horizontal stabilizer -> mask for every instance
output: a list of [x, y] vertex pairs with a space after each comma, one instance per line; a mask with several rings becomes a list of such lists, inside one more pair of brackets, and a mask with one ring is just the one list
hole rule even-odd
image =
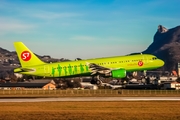
[[21, 72], [31, 72], [36, 71], [34, 69], [26, 68], [18, 68], [14, 69], [15, 74], [16, 73]]

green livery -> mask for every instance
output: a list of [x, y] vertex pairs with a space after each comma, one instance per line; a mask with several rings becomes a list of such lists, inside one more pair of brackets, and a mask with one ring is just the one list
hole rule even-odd
[[54, 77], [58, 78], [63, 77], [84, 76], [90, 76], [90, 75], [94, 76], [98, 75], [102, 76], [118, 78], [122, 78], [126, 76], [126, 72], [135, 71], [149, 70], [158, 68], [164, 65], [164, 62], [156, 57], [156, 56], [148, 54], [141, 54], [122, 56], [118, 56], [102, 58], [88, 59], [84, 60], [72, 61], [63, 62], [51, 63], [46, 63], [42, 61], [32, 52], [21, 42], [14, 42], [14, 45], [19, 59], [22, 67], [14, 69], [14, 72], [30, 75], [48, 77]]

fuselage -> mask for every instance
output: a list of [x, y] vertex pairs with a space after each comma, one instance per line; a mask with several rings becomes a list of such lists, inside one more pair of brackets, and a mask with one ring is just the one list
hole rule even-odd
[[[83, 60], [75, 61], [60, 62], [54, 63], [50, 63], [33, 66], [25, 67], [28, 69], [33, 69], [33, 71], [25, 72], [21, 72], [19, 73], [25, 74], [38, 76], [51, 77], [64, 77], [81, 75], [81, 76], [85, 75], [89, 75], [91, 74], [91, 70], [89, 68], [88, 63], [94, 63], [100, 66], [106, 67], [112, 69], [110, 70], [123, 68], [124, 69], [128, 72], [136, 71], [149, 70], [155, 69], [160, 67], [164, 65], [164, 62], [155, 56], [147, 54], [139, 54], [137, 55], [118, 56], [116, 57], [99, 58]], [[18, 71], [18, 67], [17, 69], [14, 71]]]

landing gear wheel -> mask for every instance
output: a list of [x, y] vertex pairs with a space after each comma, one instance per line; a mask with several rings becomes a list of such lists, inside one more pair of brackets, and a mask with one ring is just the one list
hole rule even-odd
[[91, 80], [90, 83], [92, 84], [96, 84], [98, 83], [94, 80]]
[[95, 84], [99, 86], [102, 84], [102, 80], [98, 79], [101, 77], [98, 76], [94, 77], [96, 76], [92, 76], [92, 80], [90, 82], [91, 84]]
[[90, 82], [92, 84], [97, 84], [95, 78], [94, 80], [94, 76], [92, 76], [92, 78]]
[[96, 83], [97, 85], [101, 85], [102, 83], [102, 81], [101, 80], [97, 80]]
[[100, 75], [98, 75], [97, 78], [96, 84], [98, 85], [102, 85], [103, 82], [102, 81], [100, 77]]

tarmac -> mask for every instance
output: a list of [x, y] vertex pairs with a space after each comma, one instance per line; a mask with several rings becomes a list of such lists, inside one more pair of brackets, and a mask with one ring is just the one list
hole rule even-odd
[[180, 97], [63, 97], [61, 98], [2, 98], [1, 97], [0, 102], [75, 102], [80, 101], [84, 102], [93, 101], [103, 101], [101, 102], [109, 101], [180, 101]]

